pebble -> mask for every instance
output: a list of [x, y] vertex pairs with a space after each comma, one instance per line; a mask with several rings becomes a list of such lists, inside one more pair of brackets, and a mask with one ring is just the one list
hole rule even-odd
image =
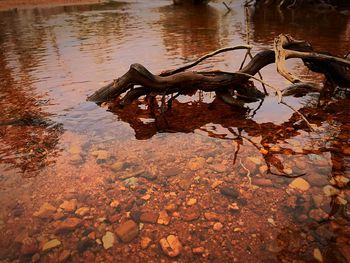
[[70, 258], [71, 254], [72, 253], [68, 250], [63, 250], [60, 254], [58, 258], [58, 262], [65, 262]]
[[78, 208], [75, 212], [75, 214], [80, 216], [84, 216], [90, 213], [90, 208], [88, 207], [80, 207], [82, 208]]
[[144, 212], [146, 213], [142, 213], [140, 217], [140, 222], [145, 223], [156, 223], [159, 217], [159, 213], [157, 212]]
[[211, 188], [214, 189], [216, 188], [224, 182], [220, 180], [216, 180], [211, 184]]
[[308, 175], [308, 179], [312, 185], [317, 186], [324, 186], [328, 181], [328, 180], [327, 176], [323, 176], [318, 173], [314, 172], [312, 172], [312, 173]]
[[171, 168], [164, 171], [164, 177], [168, 177], [166, 178], [170, 177], [177, 176], [175, 175], [181, 174], [181, 170], [179, 168], [173, 167], [175, 168]]
[[152, 241], [149, 237], [144, 237], [142, 238], [141, 239], [140, 244], [142, 249], [147, 249]]
[[109, 205], [111, 206], [109, 207], [115, 208], [116, 208], [116, 209], [120, 207], [120, 202], [117, 200], [113, 199]]
[[253, 181], [254, 184], [260, 186], [272, 186], [273, 184], [271, 180], [270, 179], [262, 178], [255, 178]]
[[340, 190], [330, 185], [327, 185], [323, 187], [323, 191], [325, 195], [329, 197], [333, 196], [338, 195], [340, 194]]
[[289, 185], [289, 187], [295, 189], [303, 191], [307, 191], [310, 187], [310, 184], [304, 179], [299, 177], [299, 178], [294, 179]]
[[78, 218], [69, 218], [65, 220], [56, 224], [56, 228], [55, 232], [58, 233], [60, 233], [72, 231], [76, 229], [82, 222], [82, 220]]
[[204, 214], [204, 218], [209, 221], [219, 221], [220, 217], [219, 215], [213, 212], [205, 212]]
[[235, 202], [228, 205], [228, 210], [232, 212], [238, 212], [239, 211], [239, 207], [237, 203]]
[[222, 164], [213, 164], [215, 165], [211, 165], [210, 168], [211, 169], [215, 171], [215, 172], [222, 173], [226, 172], [227, 168], [227, 166]]
[[52, 249], [61, 245], [61, 243], [58, 239], [55, 239], [51, 240], [45, 243], [42, 249], [42, 251], [48, 251]]
[[178, 183], [179, 187], [183, 190], [185, 191], [189, 189], [191, 186], [192, 182], [192, 178], [188, 177], [181, 179]]
[[188, 222], [191, 221], [198, 219], [200, 216], [201, 215], [199, 210], [191, 207], [187, 209], [183, 212], [182, 217], [183, 220]]
[[70, 154], [80, 154], [81, 150], [80, 146], [75, 144], [74, 144], [70, 146], [69, 151]]
[[38, 244], [36, 240], [33, 238], [27, 237], [22, 240], [22, 245], [20, 251], [21, 254], [24, 255], [31, 255], [36, 253], [37, 251], [38, 253]]
[[115, 172], [117, 172], [123, 169], [123, 162], [118, 161], [114, 163], [111, 165], [111, 170]]
[[222, 223], [218, 222], [217, 222], [213, 225], [213, 229], [216, 231], [220, 231], [223, 227]]
[[182, 245], [177, 236], [173, 235], [170, 235], [165, 238], [162, 238], [159, 242], [163, 252], [168, 256], [171, 257], [175, 257], [179, 255], [182, 251]]
[[160, 212], [159, 215], [157, 222], [158, 224], [165, 225], [169, 225], [171, 219], [168, 214], [166, 210], [164, 210]]
[[173, 203], [169, 203], [171, 204], [167, 204], [164, 208], [165, 210], [169, 212], [173, 212], [177, 210], [177, 205]]
[[326, 213], [321, 209], [311, 209], [309, 213], [309, 217], [313, 219], [318, 222], [323, 220], [324, 219], [328, 218], [328, 214]]
[[102, 241], [104, 249], [106, 249], [106, 250], [112, 247], [113, 247], [113, 246], [115, 242], [115, 235], [111, 232], [109, 231], [108, 230], [102, 238]]
[[323, 262], [323, 257], [321, 252], [319, 248], [315, 248], [313, 251], [313, 255], [316, 260], [321, 263]]
[[205, 248], [203, 247], [196, 247], [192, 249], [193, 254], [203, 254], [205, 252]]
[[220, 189], [220, 193], [231, 198], [235, 199], [239, 196], [238, 191], [233, 188], [225, 187], [224, 187]]
[[337, 186], [341, 188], [343, 188], [347, 186], [350, 180], [350, 179], [344, 176], [338, 175], [336, 175], [331, 178], [330, 183]]
[[77, 206], [77, 200], [75, 199], [71, 199], [73, 200], [67, 200], [63, 201], [63, 202], [59, 207], [65, 211], [68, 212], [74, 212], [76, 210]]
[[122, 242], [126, 243], [131, 241], [137, 237], [139, 233], [139, 229], [137, 224], [132, 220], [129, 220], [121, 224], [117, 227], [116, 232], [117, 236], [121, 239]]
[[46, 202], [41, 206], [37, 212], [36, 213], [35, 211], [33, 215], [40, 218], [51, 218], [56, 211], [56, 208], [50, 204]]
[[147, 194], [143, 196], [142, 195], [141, 199], [146, 201], [150, 200], [151, 196], [150, 194]]
[[187, 202], [186, 204], [189, 206], [195, 205], [197, 203], [197, 199], [193, 198], [190, 198]]
[[196, 171], [203, 168], [206, 162], [206, 160], [202, 157], [195, 157], [197, 158], [193, 158], [187, 163], [187, 167], [192, 171]]

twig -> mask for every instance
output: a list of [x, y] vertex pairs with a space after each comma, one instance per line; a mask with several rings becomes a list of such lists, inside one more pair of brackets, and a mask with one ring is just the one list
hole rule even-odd
[[224, 5], [228, 10], [229, 11], [231, 11], [231, 8], [224, 2], [222, 2]]
[[189, 64], [173, 70], [166, 71], [160, 74], [160, 76], [169, 76], [186, 70], [197, 65], [201, 62], [208, 58], [209, 58], [218, 54], [221, 53], [229, 51], [237, 50], [242, 49], [250, 49], [253, 47], [249, 45], [237, 45], [239, 46], [232, 47], [228, 47], [216, 50], [215, 51], [205, 55], [201, 57], [195, 61]]
[[243, 168], [244, 169], [248, 172], [247, 173], [246, 175], [249, 181], [249, 185], [251, 188], [252, 184], [252, 180], [250, 176], [250, 172], [243, 164], [240, 158], [240, 164]]
[[282, 94], [280, 90], [278, 88], [274, 87], [266, 82], [249, 74], [241, 72], [235, 72], [234, 74], [244, 75], [245, 76], [255, 79], [255, 80], [260, 82], [264, 84], [268, 87], [275, 91], [277, 93], [278, 99], [278, 103], [281, 103], [282, 101]]
[[309, 128], [313, 131], [315, 131], [315, 130], [312, 124], [307, 120], [305, 116], [296, 109], [293, 107], [289, 105], [283, 101], [281, 101], [281, 105], [282, 104], [286, 106], [291, 109], [296, 113], [305, 121]]

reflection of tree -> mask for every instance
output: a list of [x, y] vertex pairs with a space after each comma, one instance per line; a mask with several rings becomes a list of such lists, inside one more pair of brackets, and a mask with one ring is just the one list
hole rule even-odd
[[[200, 101], [188, 103], [181, 103], [174, 100], [172, 109], [160, 115], [155, 113], [148, 108], [140, 105], [140, 102], [134, 103], [129, 106], [125, 109], [112, 108], [112, 111], [123, 121], [128, 123], [134, 130], [136, 139], [148, 139], [160, 132], [180, 132], [189, 133], [199, 129], [205, 132], [210, 136], [221, 139], [228, 139], [235, 140], [251, 144], [262, 152], [262, 155], [268, 166], [282, 173], [285, 167], [282, 160], [279, 159], [278, 155], [306, 155], [311, 153], [318, 154], [322, 152], [330, 152], [332, 156], [333, 168], [333, 173], [338, 173], [343, 171], [346, 166], [343, 161], [344, 157], [341, 153], [350, 136], [347, 124], [347, 117], [350, 113], [349, 100], [343, 100], [335, 104], [330, 104], [324, 108], [315, 108], [307, 106], [299, 110], [313, 122], [319, 126], [335, 126], [340, 136], [335, 140], [306, 151], [300, 150], [298, 152], [284, 144], [277, 153], [269, 150], [272, 146], [277, 145], [300, 134], [300, 131], [308, 131], [308, 127], [300, 119], [299, 115], [293, 114], [289, 120], [279, 125], [271, 123], [264, 123], [260, 124], [249, 118], [247, 112], [240, 112], [223, 103], [216, 98], [213, 102], [207, 103]], [[258, 142], [250, 138], [260, 138]], [[334, 110], [339, 104], [341, 108]], [[330, 118], [333, 120], [328, 124]]]
[[[18, 17], [14, 16], [10, 16], [0, 27], [0, 72], [0, 87], [1, 107], [2, 113], [0, 119], [0, 163], [5, 164], [11, 164], [23, 171], [36, 171], [44, 166], [48, 164], [50, 157], [53, 157], [59, 137], [62, 133], [62, 128], [56, 124], [47, 119], [48, 114], [43, 111], [41, 107], [45, 102], [36, 92], [32, 85], [35, 79], [31, 73], [32, 69], [38, 66], [42, 57], [34, 52], [33, 48], [44, 49], [45, 32], [42, 30], [36, 31], [32, 34], [33, 28], [26, 24], [27, 20], [17, 21]], [[9, 58], [12, 63], [18, 63], [15, 68], [9, 64]], [[10, 31], [10, 35], [4, 33]], [[40, 23], [40, 21], [35, 21], [35, 23]], [[24, 32], [27, 34], [23, 37]]]
[[283, 12], [280, 10], [272, 8], [256, 8], [252, 15], [252, 37], [255, 42], [265, 45], [273, 42], [274, 35], [281, 32], [290, 34], [294, 36], [298, 39], [307, 39], [315, 49], [325, 49], [330, 53], [343, 55], [342, 53], [349, 50], [348, 49], [350, 39], [344, 39], [344, 36], [347, 37], [347, 30], [348, 18], [344, 15], [332, 15], [332, 18], [329, 17], [329, 13], [318, 13], [299, 10], [290, 10]]
[[171, 52], [180, 52], [181, 57], [188, 58], [188, 57], [197, 56], [210, 51], [215, 50], [223, 46], [225, 44], [220, 42], [220, 34], [219, 15], [218, 10], [214, 9], [213, 7], [204, 5], [205, 6], [167, 6], [159, 8], [159, 12], [161, 16], [159, 23], [162, 27], [164, 46]]

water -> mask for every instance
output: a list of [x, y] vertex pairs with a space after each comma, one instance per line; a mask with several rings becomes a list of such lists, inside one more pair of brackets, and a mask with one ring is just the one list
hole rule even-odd
[[[107, 109], [86, 101], [86, 97], [104, 84], [126, 72], [132, 63], [139, 62], [154, 73], [178, 67], [218, 48], [246, 43], [246, 19], [243, 7], [238, 1], [232, 2], [233, 11], [228, 13], [222, 3], [212, 3], [208, 6], [195, 8], [174, 6], [168, 1], [139, 1], [12, 10], [0, 12], [0, 103], [2, 111], [0, 118], [0, 184], [1, 188], [0, 211], [0, 259], [27, 261], [33, 256], [46, 263], [68, 250], [73, 261], [116, 261], [169, 260], [158, 245], [160, 239], [170, 234], [177, 235], [184, 247], [178, 260], [182, 262], [196, 261], [236, 261], [240, 262], [310, 260], [319, 249], [325, 259], [334, 258], [341, 262], [348, 254], [348, 208], [349, 192], [347, 185], [349, 175], [349, 99], [330, 101], [326, 106], [318, 107], [318, 94], [312, 94], [303, 98], [288, 98], [287, 102], [297, 108], [313, 123], [319, 127], [318, 132], [311, 132], [297, 114], [277, 102], [272, 94], [262, 103], [250, 103], [248, 112], [237, 112], [216, 99], [214, 94], [197, 93], [192, 96], [181, 96], [174, 103], [171, 111], [162, 116], [152, 116], [142, 101], [123, 109]], [[306, 39], [318, 50], [325, 50], [339, 56], [346, 55], [350, 45], [350, 18], [340, 13], [288, 12], [248, 9], [249, 40], [254, 53], [272, 45], [274, 37], [281, 33], [288, 33], [299, 39]], [[130, 211], [162, 211], [170, 202], [179, 208], [169, 212], [171, 223], [167, 226], [145, 223], [137, 238], [128, 245], [118, 242], [108, 251], [95, 242], [108, 231], [114, 232]], [[82, 225], [67, 233], [56, 233], [57, 222], [77, 215], [60, 208], [46, 220], [32, 215], [47, 201], [57, 209], [64, 200], [77, 199], [78, 207], [90, 208]], [[244, 56], [243, 50], [214, 57], [197, 66], [196, 70], [237, 71]], [[300, 77], [322, 83], [322, 77], [307, 71], [300, 61], [288, 61], [288, 67]], [[265, 81], [282, 88], [289, 84], [275, 72], [274, 64], [262, 70]], [[41, 252], [41, 246], [54, 237], [63, 243], [50, 252]], [[30, 236], [37, 244], [29, 256], [24, 253], [23, 236]], [[289, 185], [294, 179], [282, 175], [301, 176], [305, 189], [296, 190]], [[223, 229], [213, 230], [214, 221], [205, 216], [209, 211], [219, 215]], [[224, 187], [233, 188], [240, 194], [238, 199], [227, 197], [219, 191]], [[153, 242], [147, 250], [140, 249], [140, 241], [149, 236]], [[184, 219], [193, 209], [201, 215], [189, 223]], [[138, 176], [123, 180], [138, 172], [158, 177], [151, 180]], [[197, 247], [205, 247], [203, 255], [195, 255], [191, 250]], [[119, 200], [120, 206], [117, 210], [110, 207], [111, 200]], [[80, 248], [87, 238], [95, 241], [85, 249]], [[198, 200], [194, 205], [186, 204], [190, 198]], [[96, 237], [88, 236], [92, 231]], [[237, 205], [240, 210], [231, 209]]]

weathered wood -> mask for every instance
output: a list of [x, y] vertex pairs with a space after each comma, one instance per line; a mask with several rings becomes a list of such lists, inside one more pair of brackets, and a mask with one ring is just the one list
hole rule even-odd
[[[191, 94], [197, 90], [216, 92], [217, 96], [232, 105], [242, 105], [242, 101], [234, 101], [241, 98], [253, 100], [262, 99], [265, 95], [255, 87], [250, 84], [249, 79], [253, 77], [260, 70], [269, 64], [276, 62], [276, 67], [278, 72], [287, 79], [294, 84], [302, 82], [299, 78], [290, 73], [285, 66], [285, 60], [292, 58], [301, 58], [306, 66], [313, 71], [324, 73], [328, 80], [332, 81], [339, 85], [350, 87], [350, 80], [349, 71], [350, 61], [321, 53], [314, 52], [311, 46], [304, 41], [298, 41], [287, 35], [282, 34], [275, 39], [274, 49], [262, 51], [256, 54], [247, 65], [240, 70], [234, 73], [226, 72], [190, 72], [185, 70], [190, 68], [207, 58], [226, 51], [245, 48], [246, 49], [251, 46], [240, 46], [218, 50], [202, 57], [195, 62], [177, 69], [165, 72], [159, 75], [155, 75], [150, 72], [143, 66], [139, 64], [132, 64], [128, 72], [119, 78], [98, 90], [88, 98], [89, 101], [100, 102], [107, 101], [117, 97], [124, 93], [127, 93], [121, 101], [121, 105], [126, 105], [144, 95], [163, 96], [176, 93], [183, 94]], [[275, 90], [279, 98], [280, 103], [282, 100], [282, 95], [290, 94], [305, 93], [308, 86], [310, 91], [320, 91], [316, 84], [304, 83], [303, 88], [299, 87], [290, 88], [282, 94], [280, 90], [268, 85]], [[135, 85], [142, 87], [134, 88]]]

